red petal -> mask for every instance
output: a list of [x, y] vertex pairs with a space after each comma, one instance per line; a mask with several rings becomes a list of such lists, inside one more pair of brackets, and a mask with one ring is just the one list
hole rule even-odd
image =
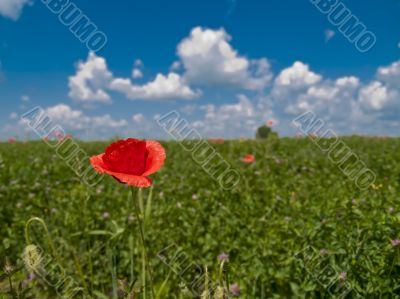
[[146, 188], [151, 186], [153, 181], [149, 178], [144, 176], [139, 176], [128, 174], [117, 173], [109, 171], [105, 172], [111, 175], [120, 182], [133, 186], [140, 188]]
[[108, 146], [103, 157], [103, 161], [107, 169], [111, 170], [118, 173], [123, 173], [141, 176], [145, 170], [147, 153], [146, 142], [137, 139], [129, 138], [130, 139], [117, 141]]
[[152, 174], [158, 171], [163, 165], [166, 158], [166, 154], [165, 150], [162, 145], [158, 142], [156, 141], [148, 140], [147, 142], [146, 140], [146, 145], [148, 154], [147, 158], [145, 172], [142, 174], [145, 176]]
[[118, 181], [121, 183], [123, 183], [141, 188], [145, 188], [150, 187], [152, 184], [152, 180], [144, 176], [138, 176], [130, 174], [126, 174], [115, 172], [108, 170], [103, 160], [103, 155], [105, 154], [101, 154], [97, 156], [92, 156], [90, 159], [91, 164], [95, 170], [99, 173], [106, 173], [112, 176]]
[[104, 154], [99, 154], [101, 155], [93, 156], [90, 158], [90, 162], [94, 169], [99, 173], [104, 173], [106, 167], [103, 161], [103, 158]]

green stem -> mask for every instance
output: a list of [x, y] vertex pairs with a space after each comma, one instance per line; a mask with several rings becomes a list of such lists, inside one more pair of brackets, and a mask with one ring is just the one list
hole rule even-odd
[[223, 286], [223, 274], [225, 261], [222, 261], [220, 265], [219, 278], [218, 277], [219, 281], [219, 284], [222, 288]]
[[65, 271], [63, 267], [62, 268], [61, 260], [56, 250], [50, 233], [46, 224], [41, 218], [37, 217], [32, 217], [34, 218], [29, 219], [26, 224], [25, 227], [25, 238], [27, 245], [32, 244], [31, 239], [30, 241], [29, 230], [30, 224], [35, 221], [40, 223], [44, 229], [46, 234], [47, 239], [49, 246], [51, 249], [53, 254], [57, 260], [58, 263], [60, 267], [63, 271], [65, 274]]
[[131, 187], [132, 194], [132, 198], [134, 203], [135, 211], [135, 215], [138, 220], [138, 224], [142, 246], [142, 269], [144, 292], [144, 299], [146, 299], [146, 265], [149, 273], [150, 282], [150, 286], [152, 294], [153, 299], [155, 295], [153, 287], [153, 283], [152, 272], [151, 272], [148, 258], [147, 249], [145, 238], [145, 235], [143, 225], [144, 221], [140, 214], [140, 208], [138, 200], [135, 199], [135, 191], [134, 187]]
[[208, 273], [208, 269], [206, 265], [205, 267], [205, 286], [204, 284], [205, 299], [210, 299], [209, 286], [209, 285], [208, 278], [209, 280]]
[[393, 270], [396, 260], [399, 250], [396, 249], [396, 254], [395, 252], [391, 267], [389, 274], [389, 276], [390, 276]]
[[9, 284], [10, 288], [10, 291], [14, 299], [14, 292], [12, 282], [11, 277], [12, 276], [8, 275]]

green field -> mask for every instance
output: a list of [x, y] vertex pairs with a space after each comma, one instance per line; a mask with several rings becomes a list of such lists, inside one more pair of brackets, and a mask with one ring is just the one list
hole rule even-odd
[[[145, 232], [155, 292], [158, 298], [219, 298], [214, 290], [219, 286], [226, 289], [231, 283], [239, 286], [242, 298], [400, 298], [400, 246], [393, 246], [392, 241], [400, 237], [400, 139], [349, 137], [342, 139], [377, 176], [374, 185], [363, 191], [350, 179], [310, 139], [276, 138], [265, 141], [227, 141], [222, 144], [211, 144], [240, 176], [240, 181], [232, 190], [225, 190], [193, 160], [192, 153], [185, 151], [178, 142], [164, 142], [168, 160], [160, 171], [153, 175], [153, 188], [133, 192], [141, 200], [142, 215], [145, 219]], [[63, 298], [64, 285], [60, 287], [57, 282], [66, 278], [87, 295], [78, 294], [75, 298], [143, 298], [143, 255], [130, 187], [120, 184], [109, 175], [93, 187], [88, 187], [44, 141], [28, 143], [0, 144], [0, 231], [1, 243], [0, 252], [2, 271], [0, 286], [3, 298], [10, 298], [10, 281], [13, 288], [14, 298]], [[49, 229], [49, 236], [39, 221], [30, 222], [29, 241], [42, 249], [42, 266], [48, 274], [47, 278], [29, 274], [21, 257], [27, 244], [24, 232], [28, 219], [40, 217]], [[90, 155], [102, 153], [109, 142], [97, 143], [78, 143]], [[255, 163], [247, 164], [240, 160], [247, 154], [255, 154]], [[151, 298], [150, 275], [146, 275], [146, 298]], [[229, 260], [221, 267], [218, 257], [222, 253], [229, 254]], [[209, 296], [204, 291], [206, 280], [211, 291]]]

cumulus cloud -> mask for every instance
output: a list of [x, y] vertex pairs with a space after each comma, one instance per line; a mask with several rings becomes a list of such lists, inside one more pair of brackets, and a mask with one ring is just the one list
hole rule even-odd
[[270, 80], [272, 75], [270, 71], [269, 64], [265, 58], [258, 60], [252, 60], [240, 55], [230, 44], [231, 37], [222, 29], [218, 30], [204, 29], [200, 27], [196, 27], [191, 31], [190, 36], [184, 39], [178, 46], [178, 55], [185, 70], [184, 76], [190, 83], [210, 86], [242, 88], [252, 90], [260, 90], [266, 87]]
[[0, 15], [4, 17], [9, 18], [15, 21], [19, 18], [25, 5], [29, 4], [32, 2], [29, 0], [0, 0]]
[[362, 87], [360, 91], [358, 100], [365, 115], [367, 114], [372, 115], [382, 120], [389, 120], [398, 119], [398, 115], [400, 111], [400, 61], [397, 61], [388, 66], [378, 68], [375, 79], [368, 84]]
[[9, 117], [11, 120], [16, 120], [18, 118], [18, 114], [14, 112], [12, 112]]
[[91, 52], [86, 62], [79, 62], [77, 69], [77, 73], [73, 76], [69, 77], [69, 87], [70, 89], [69, 96], [74, 99], [85, 104], [89, 104], [97, 102], [108, 103], [112, 102], [110, 97], [106, 90], [113, 76], [111, 72], [108, 69], [106, 61], [104, 58], [96, 56], [93, 52]]
[[201, 106], [198, 108], [204, 112], [202, 118], [193, 122], [192, 126], [200, 132], [203, 136], [212, 137], [231, 137], [238, 136], [238, 133], [244, 136], [251, 134], [253, 134], [259, 123], [257, 123], [257, 114], [255, 104], [246, 96], [242, 94], [237, 96], [237, 102], [219, 105], [210, 104]]
[[134, 66], [139, 68], [144, 66], [143, 61], [140, 59], [136, 59], [134, 63]]
[[[298, 61], [280, 71], [273, 77], [268, 59], [263, 58], [256, 60], [245, 57], [231, 46], [231, 38], [223, 29], [215, 30], [196, 27], [191, 31], [190, 35], [179, 43], [177, 49], [178, 60], [173, 63], [170, 71], [166, 74], [159, 73], [151, 80], [139, 85], [134, 79], [141, 77], [143, 64], [140, 60], [134, 63], [132, 78], [115, 77], [108, 69], [105, 59], [90, 53], [88, 60], [79, 64], [77, 74], [70, 78], [71, 95], [82, 101], [109, 101], [111, 92], [124, 95], [127, 99], [138, 100], [193, 99], [202, 95], [201, 90], [195, 88], [214, 86], [221, 90], [237, 91], [238, 95], [237, 102], [221, 104], [194, 104], [183, 107], [180, 111], [193, 119], [193, 125], [207, 136], [226, 136], [253, 135], [255, 128], [269, 119], [275, 119], [276, 128], [286, 134], [294, 133], [290, 123], [296, 116], [307, 111], [312, 111], [328, 122], [332, 129], [338, 128], [338, 133], [352, 133], [370, 131], [379, 126], [385, 128], [392, 127], [392, 132], [399, 123], [396, 119], [400, 111], [400, 61], [378, 68], [375, 76], [369, 80], [363, 81], [351, 75], [334, 78], [328, 78], [314, 70], [306, 63]], [[138, 113], [132, 116], [132, 122], [143, 128], [152, 128], [153, 119]]]
[[378, 127], [389, 129], [390, 125], [393, 130], [398, 123], [393, 122], [400, 112], [400, 62], [395, 62], [388, 66], [378, 68], [376, 75], [372, 80], [365, 82], [354, 76], [347, 76], [334, 79], [326, 78], [312, 71], [309, 66], [301, 62], [296, 62], [290, 67], [282, 70], [276, 78], [270, 92], [263, 100], [273, 106], [276, 113], [284, 119], [283, 123], [290, 123], [294, 116], [311, 110], [321, 118], [328, 122], [331, 127], [345, 133], [372, 132]]
[[139, 78], [143, 77], [143, 74], [141, 70], [137, 68], [133, 69], [132, 73], [132, 77], [135, 78]]
[[300, 88], [309, 86], [314, 84], [318, 82], [323, 78], [319, 75], [309, 70], [309, 66], [297, 60], [292, 66], [282, 70], [275, 80], [275, 86], [279, 87], [282, 86], [287, 86], [290, 88]]
[[29, 102], [30, 101], [30, 97], [27, 95], [22, 95], [21, 97], [21, 101], [25, 103]]
[[[388, 134], [398, 134], [400, 106], [400, 88], [397, 84], [400, 63], [396, 62], [388, 66], [378, 68], [376, 76], [369, 81], [362, 82], [357, 76], [346, 76], [335, 78], [327, 78], [314, 71], [306, 64], [302, 62], [296, 62], [291, 66], [284, 69], [277, 75], [269, 91], [264, 94], [239, 94], [236, 101], [219, 105], [214, 103], [203, 105], [195, 103], [181, 108], [182, 115], [191, 119], [189, 123], [205, 138], [210, 137], [224, 137], [233, 138], [243, 136], [254, 136], [257, 127], [269, 120], [274, 120], [274, 129], [285, 135], [294, 135], [297, 131], [292, 125], [292, 120], [304, 112], [311, 111], [326, 122], [325, 128], [329, 128], [340, 134], [364, 133], [369, 134], [378, 134], [384, 132]], [[157, 126], [153, 124], [142, 114], [135, 114], [132, 121], [149, 131], [147, 133], [157, 131]]]
[[150, 100], [181, 99], [193, 99], [199, 96], [200, 93], [192, 90], [186, 83], [184, 79], [179, 74], [173, 73], [169, 73], [167, 77], [162, 74], [158, 74], [154, 80], [143, 85], [139, 85], [133, 84], [131, 80], [129, 79], [118, 78], [113, 80], [110, 85], [110, 89], [124, 94], [128, 99], [137, 100], [135, 99]]
[[[83, 111], [79, 110], [75, 110], [68, 105], [61, 103], [56, 105], [48, 107], [44, 109], [44, 114], [50, 118], [52, 125], [58, 125], [62, 127], [65, 131], [81, 131], [90, 130], [99, 132], [100, 131], [105, 131], [115, 129], [120, 129], [125, 127], [129, 124], [125, 119], [118, 120], [114, 119], [108, 114], [103, 115], [99, 116], [90, 116], [86, 115]], [[26, 122], [25, 120], [20, 120], [18, 125], [25, 126]]]
[[[77, 69], [77, 73], [69, 78], [69, 85], [70, 89], [69, 96], [74, 99], [84, 104], [101, 103], [108, 103], [112, 102], [109, 93], [111, 91], [120, 93], [133, 100], [155, 100], [178, 99], [194, 99], [200, 95], [199, 91], [194, 91], [187, 85], [186, 80], [176, 73], [170, 73], [166, 76], [158, 73], [154, 80], [142, 85], [133, 83], [130, 78], [115, 78], [107, 66], [106, 60], [102, 57], [98, 57], [95, 53], [90, 53], [86, 62], [79, 62]], [[134, 69], [133, 76], [139, 77], [142, 75], [139, 69]], [[142, 65], [142, 62], [136, 61], [134, 65]]]
[[[177, 49], [178, 60], [173, 63], [168, 74], [158, 73], [153, 80], [143, 84], [137, 84], [129, 78], [122, 78], [114, 77], [112, 73], [108, 68], [106, 60], [102, 57], [98, 57], [94, 53], [90, 53], [86, 62], [78, 62], [76, 75], [69, 77], [70, 97], [82, 103], [89, 104], [98, 102], [111, 103], [110, 91], [121, 93], [129, 99], [136, 100], [154, 100], [193, 99], [198, 97], [202, 94], [199, 89], [195, 89], [191, 86], [212, 86], [220, 88], [233, 88], [239, 90], [249, 90], [260, 91], [267, 87], [272, 78], [272, 74], [269, 62], [266, 58], [250, 59], [240, 54], [230, 45], [231, 37], [222, 29], [216, 30], [197, 27], [191, 31], [190, 35], [178, 44]], [[143, 78], [143, 62], [139, 59], [134, 62], [132, 73], [132, 79]]]
[[132, 117], [132, 121], [135, 123], [139, 123], [139, 124], [145, 120], [145, 118], [143, 114], [139, 113], [138, 114], [134, 114]]

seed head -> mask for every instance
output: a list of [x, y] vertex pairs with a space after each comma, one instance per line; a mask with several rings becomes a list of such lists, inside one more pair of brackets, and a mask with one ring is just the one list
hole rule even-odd
[[214, 295], [214, 299], [226, 299], [228, 298], [226, 292], [224, 288], [219, 286], [216, 290]]
[[12, 272], [14, 268], [13, 267], [7, 258], [6, 257], [6, 261], [4, 267], [4, 272], [8, 275], [10, 275]]
[[25, 265], [29, 272], [38, 272], [41, 266], [42, 262], [42, 256], [40, 252], [38, 247], [36, 245], [30, 244], [25, 248], [23, 258]]

